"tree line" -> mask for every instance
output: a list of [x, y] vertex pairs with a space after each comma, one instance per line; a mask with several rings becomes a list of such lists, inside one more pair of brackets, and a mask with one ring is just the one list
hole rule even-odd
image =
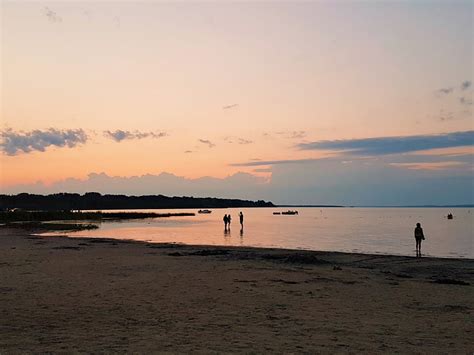
[[235, 199], [189, 197], [185, 196], [181, 197], [172, 197], [161, 195], [155, 195], [135, 196], [102, 194], [95, 192], [89, 192], [82, 195], [77, 193], [61, 193], [45, 195], [22, 193], [15, 195], [0, 195], [0, 210], [6, 210], [15, 208], [29, 210], [96, 210], [119, 209], [166, 209], [189, 208], [209, 208], [252, 207], [274, 207], [273, 203], [260, 200], [256, 201]]

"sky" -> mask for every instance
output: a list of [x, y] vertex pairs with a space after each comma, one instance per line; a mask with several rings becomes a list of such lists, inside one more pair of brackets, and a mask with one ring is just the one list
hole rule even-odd
[[397, 205], [474, 203], [473, 38], [473, 1], [278, 1], [212, 1], [54, 1], [1, 1], [0, 158], [0, 193], [41, 193], [97, 191], [103, 193], [188, 195], [270, 200], [281, 204]]

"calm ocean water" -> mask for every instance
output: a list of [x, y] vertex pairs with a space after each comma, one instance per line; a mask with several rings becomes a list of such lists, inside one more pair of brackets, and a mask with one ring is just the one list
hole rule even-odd
[[[474, 224], [474, 209], [462, 208], [298, 208], [299, 215], [273, 215], [273, 211], [283, 211], [283, 208], [250, 208], [232, 209], [214, 209], [212, 214], [197, 214], [193, 217], [177, 217], [101, 223], [99, 229], [70, 233], [71, 237], [81, 236], [129, 239], [151, 242], [171, 242], [191, 244], [237, 246], [269, 247], [299, 249], [369, 253], [405, 255], [415, 255], [413, 231], [417, 222], [421, 222], [426, 237], [422, 250], [424, 255], [441, 257], [474, 258], [473, 244]], [[232, 224], [229, 232], [225, 233], [222, 219], [225, 214], [232, 214]], [[196, 208], [180, 210], [145, 210], [159, 213], [172, 212], [197, 212]], [[241, 210], [244, 214], [244, 230], [240, 230], [238, 214]], [[450, 212], [454, 214], [454, 220], [448, 220], [445, 216]]]

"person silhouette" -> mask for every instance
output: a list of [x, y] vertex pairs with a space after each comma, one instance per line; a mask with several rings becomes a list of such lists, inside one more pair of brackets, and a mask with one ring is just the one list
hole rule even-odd
[[243, 225], [244, 217], [242, 212], [240, 212], [239, 215], [240, 223], [242, 231], [243, 229]]
[[229, 214], [228, 213], [227, 218], [228, 227], [230, 230], [231, 220], [231, 215]]
[[228, 219], [227, 214], [225, 214], [223, 218], [224, 223], [225, 227], [225, 231], [227, 230], [227, 226], [229, 222]]
[[414, 235], [416, 243], [416, 255], [417, 257], [421, 257], [421, 246], [422, 240], [425, 240], [423, 230], [420, 223], [417, 223], [414, 231]]

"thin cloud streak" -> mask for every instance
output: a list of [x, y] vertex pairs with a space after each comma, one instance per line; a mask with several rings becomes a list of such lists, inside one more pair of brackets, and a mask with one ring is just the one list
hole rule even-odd
[[256, 161], [245, 162], [241, 163], [235, 163], [229, 164], [230, 166], [239, 167], [265, 166], [272, 165], [292, 164], [307, 163], [315, 162], [329, 159], [327, 158], [310, 158], [306, 159], [298, 159], [278, 160]]
[[294, 131], [276, 132], [276, 134], [283, 137], [283, 138], [294, 139], [301, 139], [306, 137], [307, 133], [306, 131], [302, 130], [298, 131]]
[[263, 172], [266, 173], [272, 172], [272, 168], [257, 168], [253, 170], [254, 172], [261, 173]]
[[434, 135], [401, 136], [395, 137], [383, 137], [360, 139], [321, 141], [298, 144], [296, 147], [301, 150], [324, 150], [341, 151], [351, 155], [368, 156], [373, 156], [406, 153], [441, 148], [447, 148], [465, 146], [474, 146], [474, 131], [466, 131], [462, 132], [456, 132]]
[[454, 90], [454, 88], [450, 87], [448, 88], [442, 88], [436, 91], [437, 94], [443, 95], [447, 95], [453, 92]]
[[203, 144], [207, 145], [210, 149], [211, 148], [215, 147], [215, 144], [210, 141], [211, 140], [199, 139], [198, 141]]
[[230, 144], [236, 143], [241, 145], [245, 145], [254, 143], [254, 141], [248, 139], [237, 137], [233, 137], [229, 136], [224, 138], [224, 141]]
[[[435, 92], [438, 96], [442, 96], [449, 95], [455, 91], [455, 87], [446, 87], [444, 88], [439, 89]], [[469, 80], [464, 80], [459, 86], [459, 87], [456, 87], [456, 90], [460, 89], [459, 90], [463, 91], [467, 90], [472, 86], [472, 82]]]
[[444, 112], [444, 110], [441, 110], [440, 113], [439, 120], [443, 122], [444, 121], [450, 121], [455, 119], [454, 113], [452, 112]]
[[238, 107], [240, 105], [238, 104], [230, 104], [232, 105], [228, 105], [221, 107], [225, 110], [226, 110]]
[[0, 132], [0, 149], [5, 155], [14, 156], [21, 152], [28, 153], [35, 151], [44, 152], [49, 146], [63, 147], [67, 147], [71, 148], [84, 143], [88, 140], [88, 137], [84, 130], [81, 129], [59, 130], [51, 128], [47, 130], [35, 130], [28, 132], [21, 131], [17, 132], [11, 129], [7, 129]]
[[391, 163], [390, 165], [395, 167], [404, 168], [412, 170], [450, 170], [454, 168], [466, 167], [468, 164], [464, 162], [454, 161], [447, 161], [443, 162], [430, 162], [408, 163]]
[[238, 144], [244, 145], [251, 144], [254, 142], [251, 140], [240, 138], [238, 140]]
[[133, 131], [135, 132], [121, 130], [111, 131], [108, 130], [103, 132], [105, 137], [109, 138], [117, 142], [120, 142], [124, 140], [142, 139], [147, 138], [156, 138], [154, 139], [161, 138], [167, 136], [167, 134], [163, 132], [145, 132]]

